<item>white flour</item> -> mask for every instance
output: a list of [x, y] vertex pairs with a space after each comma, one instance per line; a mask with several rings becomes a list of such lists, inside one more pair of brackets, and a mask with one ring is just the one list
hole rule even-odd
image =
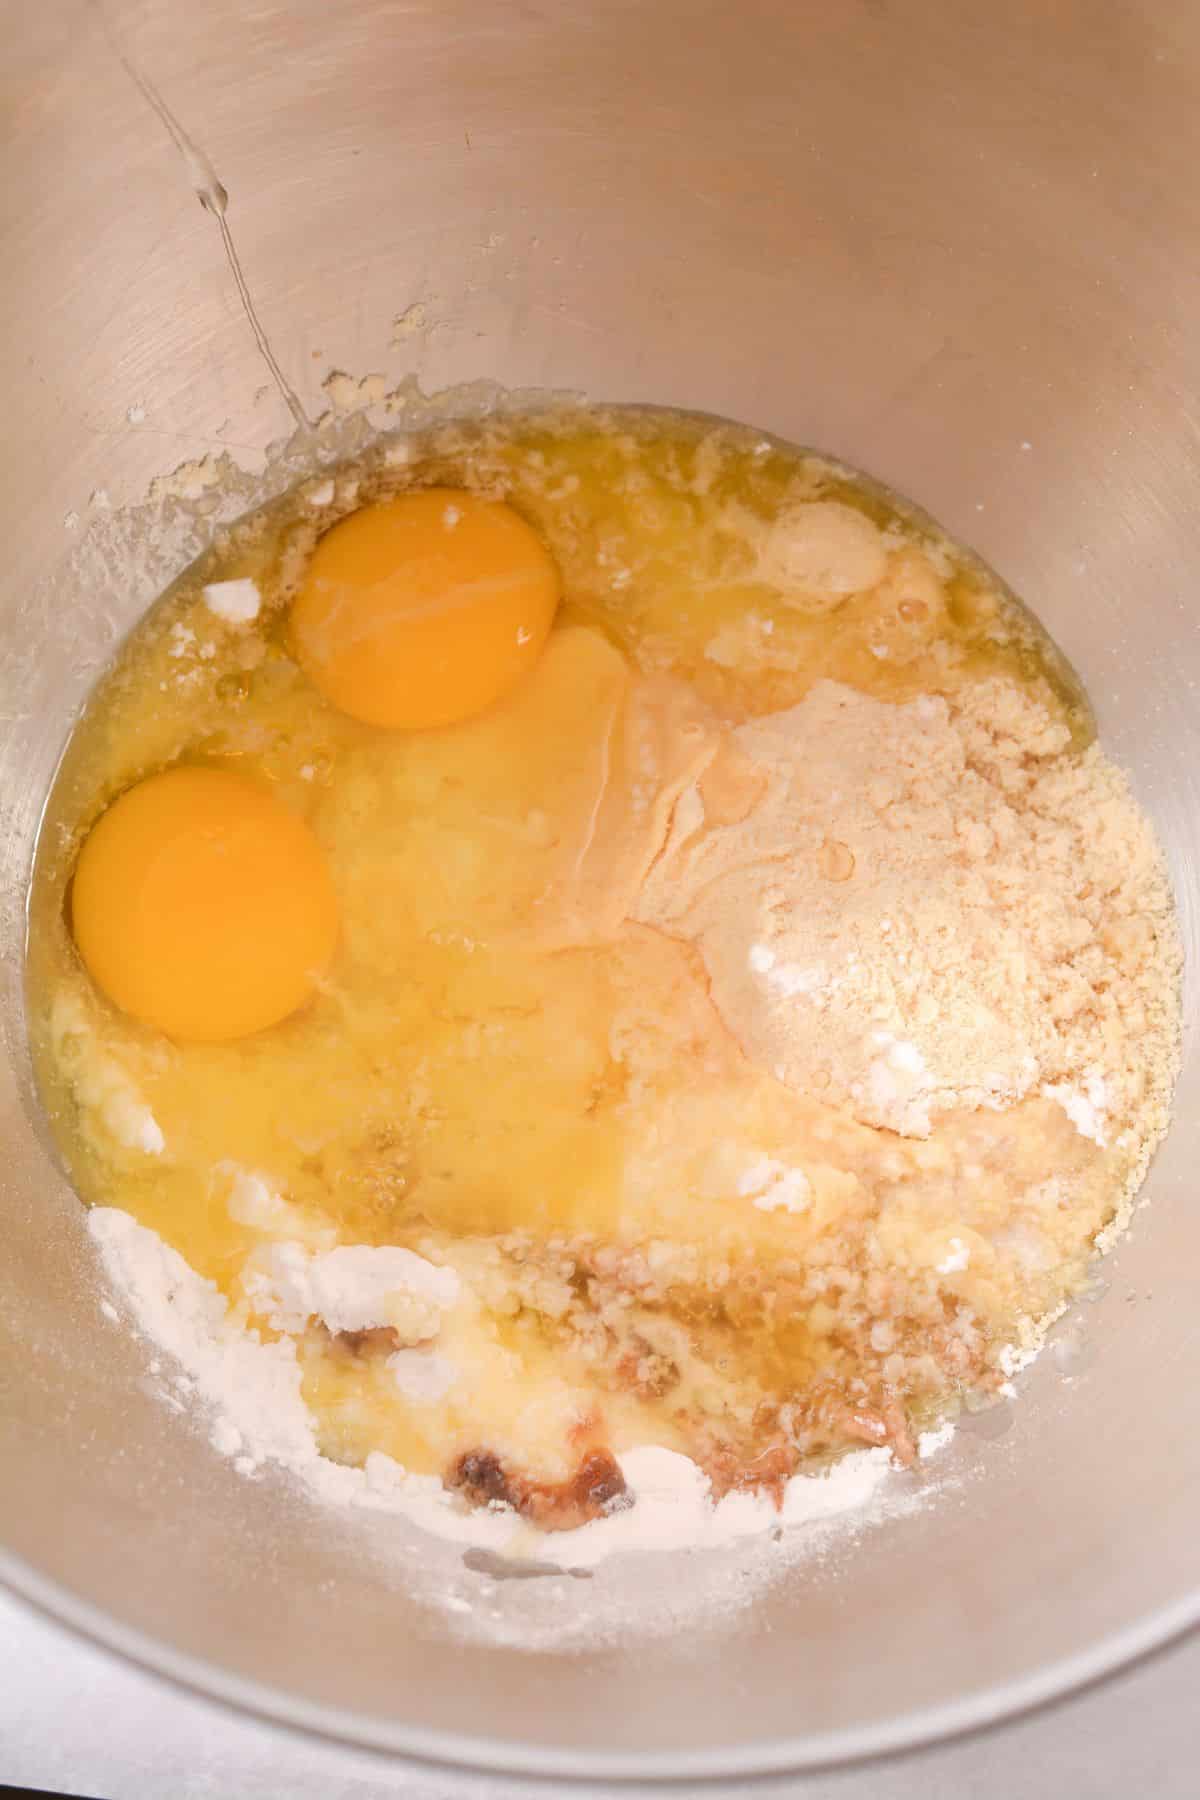
[[1065, 1082], [1044, 1084], [1041, 1090], [1043, 1096], [1055, 1100], [1062, 1108], [1080, 1133], [1103, 1148], [1108, 1141], [1106, 1103], [1107, 1099], [1107, 1084], [1101, 1074], [1093, 1071], [1077, 1086]]
[[301, 1332], [313, 1318], [321, 1320], [333, 1334], [391, 1327], [407, 1343], [416, 1344], [437, 1335], [443, 1310], [453, 1305], [460, 1293], [457, 1275], [401, 1247], [359, 1245], [343, 1246], [313, 1255], [300, 1243], [286, 1242], [258, 1248], [249, 1258], [241, 1281], [249, 1301], [276, 1331]]
[[261, 593], [256, 583], [247, 577], [205, 585], [203, 589], [204, 603], [214, 615], [229, 623], [244, 624], [253, 622], [258, 616], [261, 606]]
[[64, 989], [55, 999], [51, 1020], [51, 1030], [60, 1065], [69, 1071], [75, 1096], [81, 1108], [92, 1108], [100, 1125], [118, 1145], [151, 1156], [160, 1156], [165, 1148], [165, 1136], [129, 1072], [116, 1057], [102, 1049], [83, 1001], [75, 994]]
[[711, 767], [680, 796], [668, 838], [635, 905], [633, 917], [699, 948], [717, 1008], [747, 1056], [801, 1095], [846, 1108], [858, 1121], [906, 1136], [927, 1138], [941, 1113], [1006, 1108], [1039, 1091], [1060, 1104], [1079, 1132], [1103, 1147], [1110, 1125], [1152, 1143], [1164, 1127], [1174, 1065], [1174, 973], [1177, 961], [1170, 891], [1154, 836], [1121, 775], [1095, 745], [1075, 756], [1067, 728], [1011, 683], [985, 679], [948, 700], [926, 696], [896, 706], [830, 680], [818, 682], [798, 705], [736, 727]]
[[751, 1197], [755, 1208], [768, 1212], [781, 1209], [794, 1213], [805, 1211], [811, 1203], [812, 1187], [803, 1169], [789, 1167], [778, 1160], [764, 1154], [757, 1157], [742, 1174], [737, 1184], [738, 1194]]
[[[572, 1531], [543, 1535], [507, 1509], [470, 1510], [434, 1476], [406, 1474], [391, 1458], [375, 1452], [361, 1469], [337, 1465], [319, 1454], [310, 1415], [302, 1398], [295, 1344], [289, 1336], [268, 1344], [243, 1328], [215, 1284], [198, 1275], [175, 1250], [130, 1215], [114, 1208], [93, 1208], [87, 1218], [107, 1275], [148, 1340], [179, 1363], [190, 1405], [206, 1406], [211, 1446], [248, 1476], [272, 1462], [300, 1478], [311, 1493], [325, 1502], [394, 1511], [442, 1538], [509, 1556], [551, 1560], [563, 1567], [588, 1568], [614, 1552], [714, 1547], [782, 1527], [809, 1527], [858, 1515], [877, 1498], [893, 1466], [889, 1451], [871, 1448], [845, 1457], [824, 1475], [792, 1477], [779, 1510], [765, 1495], [732, 1493], [713, 1506], [707, 1478], [690, 1459], [658, 1446], [635, 1449], [619, 1459], [634, 1505]], [[429, 1358], [418, 1380], [435, 1385], [444, 1373], [435, 1354], [409, 1349], [391, 1359]], [[945, 1429], [921, 1439], [922, 1454], [931, 1455], [949, 1440]], [[402, 1380], [416, 1374], [411, 1359], [397, 1373]], [[309, 1271], [329, 1258], [309, 1258]], [[454, 1276], [425, 1264], [434, 1276]]]

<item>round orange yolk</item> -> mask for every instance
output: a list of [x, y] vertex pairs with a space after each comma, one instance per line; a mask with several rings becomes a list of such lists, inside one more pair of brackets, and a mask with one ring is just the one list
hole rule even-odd
[[294, 652], [313, 683], [337, 708], [366, 723], [391, 728], [416, 729], [450, 725], [482, 712], [512, 688], [536, 662], [550, 629], [560, 595], [555, 561], [532, 528], [507, 506], [461, 491], [437, 487], [365, 507], [334, 526], [318, 542], [290, 617]]
[[71, 897], [73, 931], [82, 959], [94, 981], [119, 1008], [174, 1038], [198, 1041], [234, 1040], [279, 1022], [301, 1006], [331, 959], [339, 929], [336, 898], [322, 852], [310, 828], [260, 784], [238, 773], [206, 768], [176, 768], [144, 780], [120, 796], [93, 827], [78, 860]]

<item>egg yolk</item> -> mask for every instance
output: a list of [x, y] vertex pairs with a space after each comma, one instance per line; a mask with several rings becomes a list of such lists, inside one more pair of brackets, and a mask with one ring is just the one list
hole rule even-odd
[[303, 1004], [332, 955], [338, 933], [338, 905], [321, 850], [310, 828], [260, 783], [228, 770], [181, 767], [147, 778], [120, 796], [94, 826], [79, 856], [71, 894], [72, 924], [78, 950], [94, 982], [122, 1010], [174, 1038], [201, 1041], [233, 1040], [279, 1022]]
[[553, 559], [533, 529], [509, 507], [460, 490], [434, 488], [365, 507], [331, 528], [318, 542], [290, 616], [294, 653], [315, 685], [337, 708], [366, 723], [390, 728], [417, 729], [449, 725], [481, 713], [514, 686], [536, 662], [550, 629], [559, 597], [559, 576]]

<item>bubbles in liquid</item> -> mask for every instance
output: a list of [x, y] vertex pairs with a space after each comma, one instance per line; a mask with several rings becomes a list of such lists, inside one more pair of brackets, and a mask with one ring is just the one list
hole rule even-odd
[[1079, 1376], [1092, 1366], [1096, 1358], [1096, 1345], [1087, 1333], [1081, 1321], [1073, 1320], [1067, 1323], [1054, 1339], [1051, 1346], [1051, 1354], [1056, 1368], [1064, 1377], [1073, 1378]]
[[818, 853], [818, 861], [821, 874], [827, 880], [837, 883], [846, 882], [854, 872], [856, 858], [845, 844], [837, 840], [826, 839], [822, 844]]

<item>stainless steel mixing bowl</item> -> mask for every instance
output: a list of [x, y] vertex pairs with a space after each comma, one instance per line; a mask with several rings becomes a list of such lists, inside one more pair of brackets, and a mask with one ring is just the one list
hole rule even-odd
[[[710, 409], [834, 451], [914, 496], [985, 554], [1038, 609], [1088, 680], [1109, 746], [1128, 764], [1169, 848], [1191, 948], [1196, 951], [1200, 660], [1195, 584], [1200, 563], [1200, 10], [1117, 0], [963, 0], [740, 0], [282, 0], [110, 0], [107, 17], [223, 177], [248, 277], [280, 360], [313, 412], [327, 368], [419, 374], [427, 388], [471, 378]], [[272, 1481], [241, 1481], [189, 1420], [155, 1399], [144, 1347], [103, 1317], [78, 1207], [54, 1167], [30, 1092], [21, 1018], [22, 898], [40, 805], [68, 724], [104, 656], [164, 573], [113, 526], [103, 556], [68, 561], [87, 520], [139, 497], [152, 475], [224, 445], [245, 461], [289, 425], [248, 330], [215, 233], [160, 122], [115, 56], [94, 4], [27, 0], [3, 50], [8, 176], [1, 215], [3, 454], [3, 1028], [0, 1304], [0, 1526], [5, 1574], [19, 1590], [108, 1643], [217, 1695], [366, 1743], [503, 1768], [575, 1774], [707, 1774], [809, 1765], [911, 1742], [1004, 1714], [1100, 1673], [1191, 1623], [1200, 1608], [1200, 1328], [1191, 1275], [1200, 1262], [1200, 1079], [1194, 990], [1177, 1119], [1105, 1298], [1086, 1315], [1092, 1359], [1068, 1378], [1046, 1357], [1005, 1439], [961, 1435], [949, 1458], [960, 1489], [727, 1609], [737, 1559], [638, 1574], [657, 1631], [631, 1651], [604, 1628], [622, 1578], [495, 1583], [370, 1514], [334, 1525]], [[439, 1582], [479, 1582], [487, 1635], [445, 1619], [432, 1598]]]

